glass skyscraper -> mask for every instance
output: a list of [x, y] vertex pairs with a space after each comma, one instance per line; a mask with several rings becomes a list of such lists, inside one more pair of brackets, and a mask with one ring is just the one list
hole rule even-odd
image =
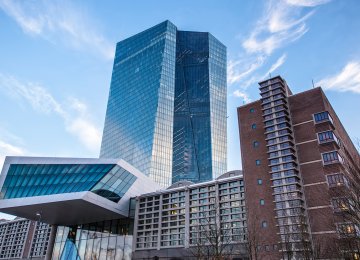
[[209, 33], [180, 31], [168, 20], [149, 29], [122, 41], [117, 44], [100, 156], [102, 158], [122, 158], [164, 187], [169, 186], [172, 181], [189, 180], [195, 182], [200, 182], [213, 179], [226, 171], [226, 47]]

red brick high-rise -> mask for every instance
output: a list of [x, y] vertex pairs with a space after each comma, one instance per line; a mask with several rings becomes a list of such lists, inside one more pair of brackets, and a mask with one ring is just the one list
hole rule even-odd
[[356, 228], [339, 217], [339, 211], [345, 209], [337, 191], [347, 186], [348, 179], [345, 164], [359, 165], [360, 157], [340, 121], [321, 88], [316, 88], [293, 95], [282, 77], [278, 76], [259, 83], [261, 99], [238, 108], [238, 116], [242, 159], [248, 220], [249, 237], [259, 259], [297, 259], [302, 258], [309, 259], [313, 256], [327, 258], [335, 258], [339, 255], [338, 242], [342, 232], [358, 232]]

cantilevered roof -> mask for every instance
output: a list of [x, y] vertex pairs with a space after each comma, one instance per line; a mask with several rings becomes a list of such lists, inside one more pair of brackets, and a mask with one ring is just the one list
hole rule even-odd
[[130, 198], [137, 196], [145, 192], [153, 192], [161, 187], [129, 164], [122, 160], [70, 158], [18, 157], [6, 157], [0, 179], [0, 211], [6, 213], [30, 219], [42, 221], [49, 224], [70, 225], [79, 224], [124, 217], [128, 217]]

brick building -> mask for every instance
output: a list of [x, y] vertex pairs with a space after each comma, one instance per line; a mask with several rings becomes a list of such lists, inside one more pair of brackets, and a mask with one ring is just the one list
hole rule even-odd
[[245, 186], [245, 198], [248, 212], [248, 226], [250, 234], [256, 234], [255, 242], [256, 254], [262, 259], [277, 259], [306, 258], [312, 255], [325, 258], [335, 258], [339, 252], [337, 243], [345, 231], [358, 234], [358, 228], [350, 223], [343, 222], [338, 213], [344, 210], [337, 191], [347, 185], [347, 171], [345, 165], [350, 163], [359, 165], [359, 154], [321, 88], [316, 88], [293, 95], [284, 79], [278, 76], [259, 83], [261, 99], [238, 108], [238, 116], [243, 170]]

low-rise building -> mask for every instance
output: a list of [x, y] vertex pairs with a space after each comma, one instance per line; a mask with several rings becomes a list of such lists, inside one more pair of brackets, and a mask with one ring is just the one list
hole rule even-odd
[[135, 259], [146, 259], [156, 257], [160, 259], [173, 259], [208, 258], [213, 256], [217, 253], [233, 259], [246, 259], [247, 244], [246, 231], [246, 219], [244, 193], [244, 185], [241, 171], [233, 171], [224, 174], [215, 180], [196, 184], [188, 181], [184, 181], [173, 184], [167, 189], [141, 195], [136, 198], [136, 209], [135, 214], [133, 255]]
[[56, 229], [47, 224], [22, 218], [17, 218], [13, 220], [0, 220], [0, 259], [45, 259], [46, 257], [51, 255], [52, 245], [49, 241], [55, 235]]

